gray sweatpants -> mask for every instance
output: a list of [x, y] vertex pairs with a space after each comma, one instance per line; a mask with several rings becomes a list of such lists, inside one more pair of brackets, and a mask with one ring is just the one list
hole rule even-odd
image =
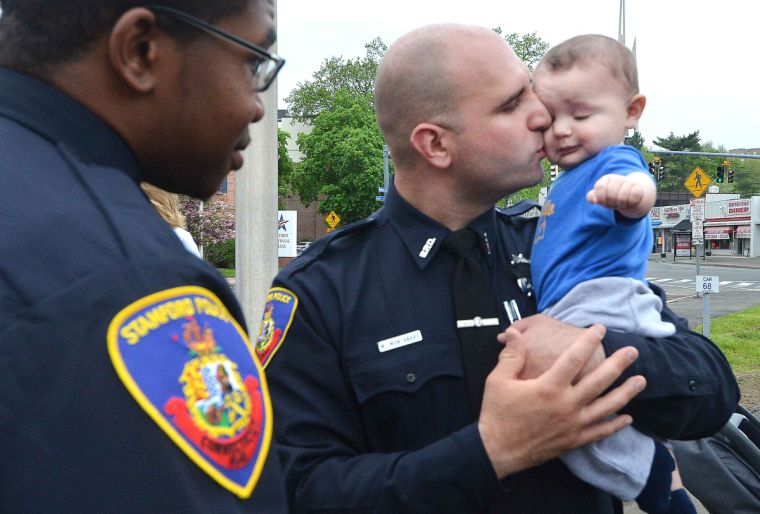
[[[545, 310], [544, 314], [570, 324], [583, 327], [596, 323], [604, 325], [610, 330], [632, 333], [648, 337], [665, 337], [675, 333], [675, 325], [661, 320], [662, 301], [646, 285], [637, 280], [621, 277], [606, 277], [587, 281], [576, 286], [558, 302]], [[602, 440], [564, 454], [560, 458], [578, 478], [622, 500], [632, 500], [638, 496], [646, 484], [654, 454], [654, 441], [631, 427], [626, 428]]]

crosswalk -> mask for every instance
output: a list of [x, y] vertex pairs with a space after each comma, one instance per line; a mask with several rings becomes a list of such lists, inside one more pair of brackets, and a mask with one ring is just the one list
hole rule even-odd
[[[694, 289], [695, 285], [695, 278], [683, 279], [676, 279], [664, 277], [663, 278], [655, 277], [644, 277], [647, 281], [655, 283], [659, 285], [673, 287]], [[760, 281], [737, 281], [723, 280], [719, 282], [721, 288], [735, 289], [749, 291], [760, 291]]]

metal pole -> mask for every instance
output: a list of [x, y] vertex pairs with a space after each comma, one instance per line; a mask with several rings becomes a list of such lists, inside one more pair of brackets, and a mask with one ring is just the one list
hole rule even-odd
[[760, 155], [756, 154], [738, 154], [726, 153], [704, 152], [679, 151], [659, 150], [654, 150], [650, 153], [665, 155], [687, 155], [694, 156], [717, 157], [722, 157], [740, 159], [760, 159]]
[[703, 295], [704, 299], [703, 320], [703, 327], [702, 334], [706, 337], [710, 338], [710, 293], [706, 291]]

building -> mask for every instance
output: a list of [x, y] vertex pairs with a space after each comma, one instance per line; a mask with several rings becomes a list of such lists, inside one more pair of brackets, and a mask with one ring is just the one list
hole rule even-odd
[[[703, 226], [705, 250], [711, 254], [760, 256], [760, 196], [742, 199], [735, 195], [714, 195], [708, 194], [706, 200]], [[669, 253], [680, 250], [687, 255], [691, 255], [691, 233], [690, 206], [686, 204], [654, 207], [650, 213], [655, 234], [656, 246], [653, 251], [663, 253]]]

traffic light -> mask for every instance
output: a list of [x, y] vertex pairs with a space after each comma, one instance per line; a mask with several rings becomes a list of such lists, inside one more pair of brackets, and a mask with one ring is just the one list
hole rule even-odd
[[559, 166], [555, 164], [551, 164], [553, 165], [550, 165], [550, 171], [551, 181], [555, 181], [557, 179], [559, 171]]
[[657, 167], [657, 179], [658, 181], [664, 179], [665, 175], [665, 167], [661, 164], [660, 163]]
[[723, 183], [724, 181], [724, 169], [723, 165], [719, 165], [717, 168], [717, 177], [716, 182], [719, 183]]
[[729, 183], [733, 183], [734, 177], [734, 171], [733, 169], [729, 169], [728, 171], [727, 178], [727, 182]]
[[656, 166], [654, 161], [650, 161], [648, 164], [649, 172], [654, 175], [656, 175]]

